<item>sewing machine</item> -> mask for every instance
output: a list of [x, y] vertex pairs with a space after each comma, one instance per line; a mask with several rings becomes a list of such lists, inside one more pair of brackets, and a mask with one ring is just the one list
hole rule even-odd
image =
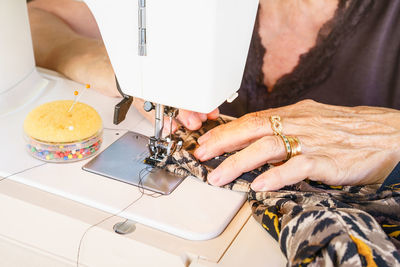
[[[99, 174], [136, 185], [141, 184], [147, 189], [164, 194], [169, 194], [181, 181], [182, 177], [176, 177], [159, 170], [143, 179], [137, 174], [147, 166], [139, 161], [134, 164], [128, 162], [130, 157], [134, 157], [146, 150], [143, 146], [149, 147], [149, 155], [146, 159], [146, 164], [155, 165], [181, 147], [181, 143], [170, 134], [167, 139], [162, 137], [165, 116], [169, 117], [170, 124], [178, 112], [177, 108], [205, 113], [209, 113], [225, 101], [231, 101], [237, 96], [236, 92], [240, 86], [258, 5], [258, 0], [249, 1], [245, 0], [202, 0], [192, 1], [182, 0], [166, 1], [162, 0], [154, 1], [139, 0], [135, 1], [113, 1], [85, 0], [98, 24], [116, 75], [117, 87], [124, 98], [115, 108], [114, 123], [119, 124], [124, 118], [134, 96], [147, 100], [144, 107], [147, 112], [155, 110], [155, 127], [154, 134], [146, 143], [140, 135], [136, 138], [125, 138], [101, 155], [84, 167], [84, 169]], [[122, 153], [128, 154], [125, 158], [120, 158], [118, 166], [110, 162]], [[124, 149], [127, 145], [131, 147], [130, 153]], [[132, 144], [128, 144], [128, 140], [132, 140]]]
[[[3, 215], [0, 225], [0, 250], [4, 252], [0, 260], [0, 266], [76, 266], [78, 246], [80, 253], [79, 263], [83, 266], [187, 266], [195, 267], [265, 265], [265, 251], [269, 251], [268, 262], [273, 266], [284, 265], [285, 261], [277, 245], [251, 217], [250, 208], [245, 202], [245, 195], [209, 186], [189, 176], [184, 181], [176, 180], [175, 189], [171, 194], [158, 198], [145, 195], [134, 205], [126, 208], [128, 203], [140, 197], [140, 192], [136, 187], [84, 171], [82, 167], [91, 163], [87, 161], [65, 164], [43, 164], [25, 153], [22, 135], [22, 122], [28, 112], [40, 104], [58, 99], [70, 99], [71, 88], [83, 87], [53, 72], [35, 68], [25, 0], [1, 0], [0, 5], [0, 146], [0, 209]], [[209, 112], [229, 98], [233, 98], [240, 84], [257, 6], [257, 0], [142, 1], [87, 1], [97, 20], [116, 74], [123, 100], [107, 98], [93, 91], [87, 92], [86, 102], [96, 108], [103, 119], [104, 127], [114, 129], [105, 131], [102, 150], [107, 152], [129, 132], [144, 137], [138, 150], [154, 160], [160, 160], [180, 145], [162, 137], [163, 115], [173, 116], [177, 113], [170, 107]], [[132, 96], [148, 100], [147, 109], [156, 109], [156, 130], [133, 109], [127, 110]], [[166, 178], [164, 173], [154, 177], [154, 183]], [[128, 230], [121, 236], [123, 228], [114, 229], [122, 223]], [[102, 163], [117, 162], [115, 157]], [[115, 105], [117, 111], [114, 115], [114, 126], [112, 109]]]

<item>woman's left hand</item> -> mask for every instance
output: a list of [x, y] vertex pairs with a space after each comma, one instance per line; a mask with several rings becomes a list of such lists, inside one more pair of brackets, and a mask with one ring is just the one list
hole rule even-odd
[[298, 137], [302, 150], [301, 154], [293, 157], [283, 164], [270, 169], [255, 179], [251, 186], [256, 191], [265, 191], [276, 190], [288, 185], [296, 183], [306, 178], [332, 185], [346, 185], [369, 184], [382, 182], [400, 160], [400, 111], [392, 109], [362, 106], [358, 107], [346, 107], [321, 104], [310, 100], [306, 100], [290, 106], [262, 111], [248, 114], [227, 124], [218, 126], [199, 138], [199, 148], [195, 151], [195, 155], [199, 160], [204, 161], [227, 152], [240, 150], [226, 160], [208, 176], [208, 180], [212, 185], [220, 186], [230, 182], [245, 172], [250, 171], [267, 163], [274, 163], [283, 161], [286, 157], [286, 149], [281, 138], [273, 134], [270, 122], [270, 116], [279, 115], [282, 120], [282, 135]]

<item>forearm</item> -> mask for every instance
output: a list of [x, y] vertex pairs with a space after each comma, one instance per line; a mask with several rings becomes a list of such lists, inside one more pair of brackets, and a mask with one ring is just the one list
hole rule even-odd
[[119, 96], [116, 90], [113, 71], [104, 45], [101, 40], [94, 39], [82, 36], [73, 31], [64, 21], [55, 15], [46, 11], [29, 6], [29, 13], [34, 51], [36, 63], [39, 66], [57, 71], [71, 79], [83, 83], [89, 83], [97, 90], [107, 95], [114, 96]]
[[71, 0], [35, 0], [30, 2], [28, 6], [40, 9], [54, 15], [59, 18], [72, 29], [72, 30], [80, 35], [87, 37], [101, 40], [101, 36], [96, 22], [91, 12], [85, 3]]
[[39, 66], [55, 70], [58, 70], [58, 57], [61, 56], [60, 50], [76, 40], [80, 39], [78, 35], [74, 32], [60, 19], [54, 15], [45, 11], [36, 8], [28, 7], [31, 29], [33, 45], [36, 63]]

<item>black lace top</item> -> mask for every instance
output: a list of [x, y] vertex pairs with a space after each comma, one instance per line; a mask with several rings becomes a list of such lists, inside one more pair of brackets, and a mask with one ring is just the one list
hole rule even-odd
[[292, 72], [279, 79], [274, 87], [272, 92], [268, 92], [267, 88], [264, 84], [262, 69], [264, 55], [267, 51], [262, 45], [258, 30], [258, 19], [255, 26], [244, 75], [238, 98], [231, 104], [224, 103], [221, 107], [221, 113], [233, 116], [240, 116], [246, 113], [291, 104], [304, 99], [312, 99], [319, 102], [336, 105], [353, 106], [363, 105], [388, 107], [400, 109], [400, 0], [379, 1], [371, 0], [340, 0], [338, 8], [333, 19], [327, 22], [320, 30], [316, 45], [305, 54], [300, 57], [299, 63]]

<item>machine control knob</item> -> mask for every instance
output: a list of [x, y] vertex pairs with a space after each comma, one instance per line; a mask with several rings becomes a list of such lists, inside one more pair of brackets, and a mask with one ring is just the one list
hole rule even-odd
[[144, 102], [144, 103], [143, 107], [146, 112], [149, 112], [155, 108], [155, 106], [153, 105], [154, 104], [148, 101]]

